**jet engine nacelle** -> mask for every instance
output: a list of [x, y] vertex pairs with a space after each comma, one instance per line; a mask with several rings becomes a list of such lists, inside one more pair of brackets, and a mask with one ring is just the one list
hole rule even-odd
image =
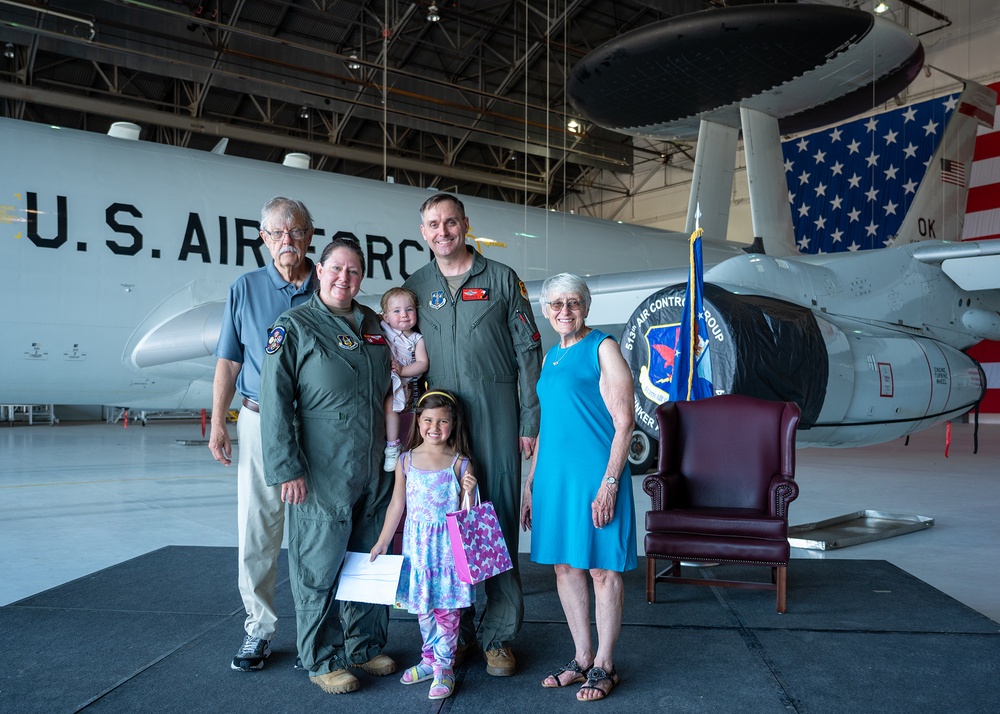
[[[797, 444], [819, 446], [858, 446], [884, 442], [963, 414], [984, 396], [986, 378], [978, 364], [958, 350], [926, 337], [819, 313], [801, 305], [766, 296], [736, 294], [714, 284], [705, 284], [704, 307], [711, 361], [711, 378], [716, 394], [737, 393], [773, 400], [794, 401], [803, 409]], [[635, 383], [635, 415], [637, 425], [653, 437], [658, 436], [653, 410], [667, 399], [673, 372], [673, 358], [685, 295], [685, 285], [675, 285], [656, 292], [640, 304], [626, 325], [621, 341], [622, 351], [631, 368]]]
[[820, 415], [808, 430], [800, 430], [797, 441], [801, 445], [824, 446], [858, 446], [880, 443], [915, 432], [965, 413], [985, 395], [986, 377], [977, 362], [955, 348], [934, 340], [829, 316], [814, 315], [825, 344], [828, 367], [828, 381]]

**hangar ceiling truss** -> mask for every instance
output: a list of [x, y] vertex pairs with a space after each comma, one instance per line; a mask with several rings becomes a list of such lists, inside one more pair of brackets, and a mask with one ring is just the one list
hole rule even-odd
[[[725, 0], [271, 0], [0, 0], [0, 115], [86, 130], [105, 131], [114, 120], [139, 123], [142, 139], [205, 150], [228, 138], [227, 153], [267, 161], [281, 161], [290, 150], [310, 154], [313, 168], [537, 206], [559, 207], [566, 195], [594, 185], [603, 171], [630, 174], [635, 162], [663, 160], [664, 149], [583, 123], [566, 101], [565, 80], [571, 67], [591, 50], [619, 34], [676, 15], [726, 5]], [[566, 126], [574, 118], [583, 125], [575, 133]]]

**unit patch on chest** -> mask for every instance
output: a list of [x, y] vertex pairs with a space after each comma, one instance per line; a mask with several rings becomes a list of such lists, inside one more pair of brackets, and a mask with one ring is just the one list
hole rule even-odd
[[430, 295], [428, 305], [433, 309], [440, 309], [447, 303], [443, 290], [435, 290]]
[[379, 345], [386, 345], [387, 343], [384, 335], [380, 334], [364, 334], [363, 337], [368, 344]]
[[343, 349], [350, 350], [356, 350], [359, 346], [359, 342], [349, 335], [341, 334], [337, 336], [338, 345]]

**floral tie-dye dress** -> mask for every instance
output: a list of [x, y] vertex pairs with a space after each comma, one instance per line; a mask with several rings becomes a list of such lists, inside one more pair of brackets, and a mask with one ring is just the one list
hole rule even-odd
[[459, 456], [446, 470], [426, 471], [412, 466], [412, 453], [408, 451], [401, 456], [406, 480], [406, 518], [404, 526], [402, 552], [404, 558], [396, 598], [396, 606], [417, 614], [426, 614], [435, 609], [458, 609], [472, 605], [473, 587], [459, 580], [453, 559], [445, 514], [459, 509], [460, 487], [458, 473], [464, 470], [464, 461], [458, 469]]

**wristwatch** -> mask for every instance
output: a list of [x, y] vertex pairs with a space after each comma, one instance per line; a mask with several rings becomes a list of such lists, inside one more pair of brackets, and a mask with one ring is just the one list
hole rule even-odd
[[610, 485], [616, 485], [618, 482], [618, 478], [613, 476], [612, 476], [605, 479], [605, 482]]

